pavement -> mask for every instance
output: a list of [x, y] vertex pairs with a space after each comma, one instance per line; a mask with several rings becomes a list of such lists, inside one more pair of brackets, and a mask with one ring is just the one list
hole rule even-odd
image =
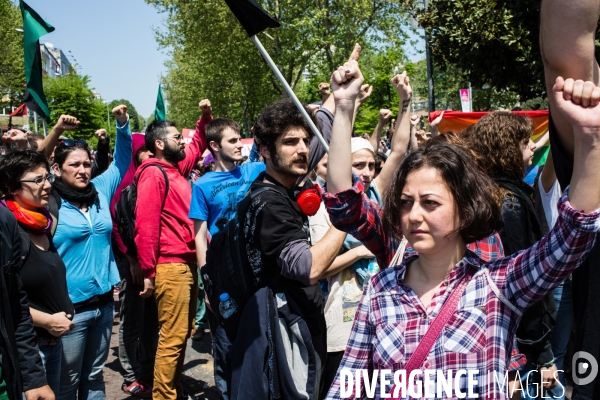
[[[188, 340], [182, 380], [184, 388], [188, 393], [194, 395], [203, 400], [219, 400], [219, 395], [214, 383], [213, 372], [213, 359], [211, 355], [211, 340], [209, 331], [207, 329], [203, 339], [199, 341]], [[121, 388], [123, 382], [121, 365], [118, 359], [118, 335], [119, 321], [118, 316], [114, 319], [112, 331], [109, 356], [103, 372], [106, 385], [106, 400], [132, 400], [137, 398], [124, 393]], [[119, 310], [119, 302], [115, 300], [115, 310]]]

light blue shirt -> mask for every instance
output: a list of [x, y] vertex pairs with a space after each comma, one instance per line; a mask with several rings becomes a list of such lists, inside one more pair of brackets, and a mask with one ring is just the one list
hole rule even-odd
[[266, 170], [266, 165], [262, 162], [248, 162], [228, 172], [209, 172], [195, 182], [192, 188], [192, 199], [189, 214], [189, 218], [203, 221], [207, 221], [207, 229], [211, 236], [217, 233], [220, 230], [216, 224], [220, 218], [225, 222], [232, 218], [235, 214], [237, 209], [237, 205], [244, 197], [253, 181], [257, 178], [259, 174]]
[[93, 205], [89, 207], [88, 214], [89, 220], [80, 210], [63, 199], [59, 211], [59, 221], [53, 241], [59, 254], [66, 265], [67, 275], [67, 283], [69, 295], [74, 304], [84, 301], [96, 295], [107, 293], [120, 279], [111, 246], [112, 223], [109, 205], [113, 195], [127, 171], [131, 161], [132, 153], [132, 143], [129, 120], [123, 127], [119, 127], [117, 122], [117, 135], [114, 161], [105, 172], [90, 181], [98, 192], [100, 207]]

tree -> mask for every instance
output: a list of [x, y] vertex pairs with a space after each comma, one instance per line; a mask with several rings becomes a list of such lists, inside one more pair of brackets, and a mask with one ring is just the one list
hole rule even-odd
[[25, 87], [24, 59], [23, 46], [23, 33], [15, 30], [23, 26], [20, 9], [9, 0], [0, 0], [0, 44], [0, 102], [9, 107], [19, 106], [23, 101], [23, 95]]
[[[192, 2], [185, 0], [145, 0], [167, 14], [166, 29], [157, 32], [157, 39], [161, 47], [172, 49], [172, 57], [167, 65], [169, 72], [163, 83], [170, 106], [168, 117], [191, 127], [198, 116], [197, 104], [200, 99], [208, 97], [212, 100], [215, 114], [241, 120], [246, 131], [260, 110], [284, 94], [282, 89], [256, 49], [222, 0], [211, 0]], [[260, 0], [261, 5], [281, 23], [281, 27], [258, 35], [292, 89], [302, 84], [304, 72], [327, 75], [346, 60], [356, 41], [366, 48], [400, 48], [405, 36], [401, 29], [403, 19], [400, 2], [389, 0], [358, 0], [351, 2], [339, 0]]]
[[[78, 118], [80, 125], [75, 131], [71, 131], [72, 138], [84, 139], [95, 145], [96, 139], [93, 133], [98, 129], [106, 126], [106, 106], [98, 99], [94, 99], [89, 83], [90, 79], [88, 76], [80, 76], [75, 73], [71, 73], [57, 78], [44, 77], [44, 91], [48, 100], [50, 111], [50, 121], [48, 121], [48, 127], [52, 126], [58, 119], [61, 114], [67, 114]], [[115, 136], [114, 131], [110, 139], [114, 144]]]
[[543, 95], [545, 91], [542, 61], [538, 44], [540, 0], [431, 0], [427, 10], [420, 9], [421, 0], [409, 0], [412, 9], [429, 39], [436, 67], [446, 70], [448, 66], [453, 66], [463, 71], [474, 86], [482, 88], [488, 85], [499, 91], [509, 90], [518, 94], [523, 101]]
[[[127, 113], [129, 114], [130, 128], [132, 133], [135, 132], [139, 133], [143, 131], [145, 124], [142, 117], [142, 121], [141, 122], [140, 117], [132, 103], [124, 99], [120, 99], [111, 101], [108, 105], [108, 109], [111, 110], [115, 107], [122, 104], [128, 106]], [[112, 114], [109, 117], [110, 124], [109, 124], [111, 131], [116, 129], [116, 122]]]

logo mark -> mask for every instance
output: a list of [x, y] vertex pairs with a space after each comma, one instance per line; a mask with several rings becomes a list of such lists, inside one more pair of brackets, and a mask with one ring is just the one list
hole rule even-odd
[[[590, 383], [597, 377], [599, 369], [598, 363], [594, 357], [590, 353], [583, 351], [579, 351], [574, 354], [572, 360], [573, 370], [572, 377], [575, 384], [580, 385], [586, 385]], [[580, 377], [586, 375], [582, 378]]]

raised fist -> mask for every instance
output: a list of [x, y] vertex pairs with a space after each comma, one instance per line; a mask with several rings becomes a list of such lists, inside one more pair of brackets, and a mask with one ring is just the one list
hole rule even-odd
[[126, 123], [129, 118], [128, 114], [127, 113], [127, 106], [125, 105], [119, 105], [112, 109], [112, 114], [121, 126], [122, 126]]
[[200, 101], [198, 105], [203, 114], [208, 116], [212, 114], [212, 109], [210, 100], [206, 99], [204, 99]]
[[107, 133], [105, 129], [98, 129], [95, 133], [95, 135], [98, 139], [101, 142], [105, 142], [107, 139]]
[[371, 95], [373, 91], [373, 86], [366, 84], [361, 86], [360, 91], [358, 95], [357, 100], [359, 103], [359, 105], [365, 102]]
[[429, 124], [431, 128], [437, 127], [442, 120], [444, 115], [444, 112], [446, 111], [442, 111], [440, 115], [430, 122], [430, 124]]
[[409, 99], [412, 95], [412, 89], [409, 82], [409, 78], [405, 70], [404, 72], [393, 77], [391, 80], [392, 85], [393, 85], [402, 99]]
[[411, 116], [410, 121], [413, 126], [415, 126], [420, 122], [421, 118], [421, 116], [415, 114]]
[[61, 115], [56, 125], [55, 124], [55, 129], [56, 129], [64, 131], [70, 131], [76, 129], [80, 123], [77, 118], [74, 117], [69, 115]]
[[24, 131], [17, 129], [11, 129], [11, 130], [7, 132], [9, 133], [9, 137], [7, 139], [8, 141], [17, 142], [25, 141], [27, 138], [26, 134]]
[[330, 85], [327, 83], [323, 82], [319, 84], [318, 87], [319, 90], [322, 95], [328, 95], [331, 93], [330, 89]]
[[383, 124], [387, 123], [390, 119], [392, 115], [392, 114], [391, 110], [387, 109], [380, 109], [379, 114], [379, 119]]
[[333, 93], [336, 103], [340, 101], [351, 101], [353, 104], [362, 90], [364, 79], [357, 62], [353, 60], [346, 62], [346, 63], [333, 72], [331, 79]]

